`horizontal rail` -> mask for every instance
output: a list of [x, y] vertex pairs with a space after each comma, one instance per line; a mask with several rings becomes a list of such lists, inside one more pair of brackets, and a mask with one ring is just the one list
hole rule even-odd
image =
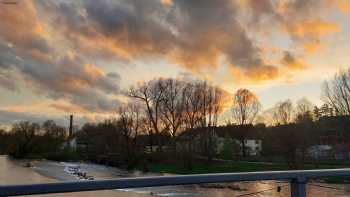
[[8, 196], [29, 195], [38, 194], [61, 193], [71, 192], [92, 191], [100, 190], [121, 189], [129, 188], [150, 187], [159, 186], [184, 185], [210, 183], [236, 182], [241, 181], [275, 180], [306, 180], [310, 178], [316, 178], [334, 176], [350, 176], [350, 169], [325, 169], [323, 170], [306, 170], [284, 171], [247, 172], [245, 173], [229, 173], [209, 174], [187, 175], [163, 176], [149, 177], [126, 178], [107, 180], [77, 181], [73, 182], [67, 182], [21, 185], [4, 185], [0, 186], [0, 196]]

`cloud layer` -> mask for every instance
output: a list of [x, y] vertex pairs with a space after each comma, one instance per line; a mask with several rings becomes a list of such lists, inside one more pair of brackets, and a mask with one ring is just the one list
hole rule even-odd
[[[26, 0], [14, 5], [0, 4], [0, 86], [11, 91], [21, 91], [24, 87], [51, 100], [62, 100], [86, 111], [103, 113], [114, 111], [119, 102], [121, 76], [117, 73], [106, 71], [99, 64], [99, 59], [118, 66], [118, 61], [130, 62], [144, 58], [160, 58], [176, 64], [199, 76], [203, 70], [215, 71], [225, 65], [229, 70], [233, 78], [244, 79], [257, 82], [275, 79], [283, 75], [286, 70], [302, 70], [306, 68], [303, 58], [306, 54], [315, 53], [322, 45], [322, 37], [342, 31], [337, 24], [322, 17], [328, 8], [332, 7], [346, 13], [349, 6], [346, 1], [314, 0], [307, 1], [299, 0], [271, 1], [267, 0], [249, 0], [245, 1], [223, 0], [120, 0], [83, 1], [43, 0], [34, 1]], [[279, 60], [271, 61], [263, 51], [264, 46], [257, 41], [261, 35], [274, 35], [285, 34], [295, 47], [294, 51], [279, 50]], [[61, 110], [70, 111], [65, 107], [55, 106]]]
[[265, 64], [260, 54], [260, 49], [248, 36], [245, 29], [239, 23], [237, 13], [238, 6], [233, 1], [227, 0], [212, 1], [208, 0], [199, 1], [189, 0], [179, 0], [166, 3], [156, 0], [139, 1], [135, 0], [128, 1], [124, 0], [118, 1], [103, 1], [97, 2], [89, 0], [78, 4], [74, 2], [65, 2], [45, 3], [41, 8], [55, 14], [52, 20], [59, 25], [61, 31], [76, 41], [74, 45], [82, 52], [87, 53], [91, 52], [95, 55], [116, 56], [130, 60], [151, 55], [163, 57], [193, 71], [199, 71], [203, 69], [219, 67], [219, 58], [224, 58], [227, 64], [232, 67], [239, 67], [248, 77], [260, 74], [276, 77], [277, 67]]
[[0, 22], [0, 76], [1, 86], [11, 90], [18, 90], [21, 81], [25, 82], [25, 88], [31, 89], [37, 93], [48, 97], [52, 99], [64, 99], [84, 108], [93, 111], [113, 111], [118, 101], [111, 96], [119, 93], [119, 88], [118, 83], [121, 77], [116, 73], [106, 73], [101, 69], [95, 65], [86, 62], [80, 54], [76, 54], [73, 50], [60, 50], [50, 36], [55, 36], [44, 29], [45, 22], [39, 20], [40, 15], [34, 4], [30, 1], [24, 1], [20, 3], [19, 8], [15, 8], [1, 4], [0, 18], [6, 18]]

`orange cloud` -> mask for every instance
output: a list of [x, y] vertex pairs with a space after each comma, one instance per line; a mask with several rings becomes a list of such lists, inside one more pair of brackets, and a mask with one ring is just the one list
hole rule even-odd
[[349, 13], [350, 11], [350, 2], [347, 0], [333, 0], [330, 2], [335, 3], [336, 7], [341, 11], [345, 13]]
[[316, 53], [314, 52], [319, 51], [322, 47], [321, 43], [319, 42], [321, 41], [316, 40], [314, 41], [305, 42], [303, 45], [303, 48], [306, 53], [309, 54]]
[[284, 30], [289, 33], [298, 46], [301, 46], [304, 51], [308, 54], [314, 53], [316, 52], [323, 47], [324, 47], [320, 41], [322, 36], [326, 36], [330, 34], [339, 32], [342, 30], [341, 29], [338, 24], [330, 22], [328, 22], [322, 21], [318, 19], [316, 20], [309, 20], [301, 22], [296, 22], [288, 23], [284, 24]]
[[25, 49], [23, 49], [23, 52], [30, 52], [34, 49], [40, 49], [41, 53], [47, 50], [48, 46], [44, 39], [44, 37], [48, 35], [39, 19], [37, 11], [32, 1], [19, 1], [15, 8], [13, 5], [5, 4], [0, 4], [0, 16], [1, 20], [0, 25], [0, 35], [13, 45], [17, 45], [17, 44], [25, 46]]
[[326, 22], [319, 20], [315, 20], [311, 21], [306, 21], [299, 23], [291, 24], [287, 24], [286, 29], [295, 36], [300, 37], [318, 37], [326, 35], [333, 33], [340, 32], [340, 27], [335, 23]]
[[76, 105], [72, 105], [71, 103], [60, 102], [57, 102], [50, 104], [50, 107], [63, 112], [70, 113], [88, 113], [89, 111], [84, 109], [84, 108], [81, 107]]
[[172, 0], [161, 0], [161, 3], [164, 5], [169, 6], [173, 4]]
[[85, 74], [96, 80], [100, 78], [105, 76], [106, 75], [104, 71], [101, 69], [92, 64], [85, 64], [84, 68], [84, 72], [87, 73]]
[[43, 101], [45, 102], [36, 102], [29, 104], [31, 105], [25, 104], [21, 104], [11, 105], [4, 107], [0, 108], [0, 110], [4, 110], [9, 112], [24, 113], [55, 113], [55, 110], [50, 109], [51, 102], [47, 101]]
[[263, 67], [255, 67], [246, 71], [245, 70], [245, 75], [247, 76], [251, 79], [256, 82], [263, 81], [271, 80], [275, 79], [279, 76], [279, 72], [277, 68], [272, 66], [265, 66]]
[[256, 83], [277, 79], [280, 75], [279, 69], [277, 67], [271, 66], [265, 66], [263, 67], [253, 67], [248, 70], [244, 70], [240, 68], [234, 67], [230, 67], [230, 73], [233, 77], [233, 81], [236, 83], [245, 83], [249, 82]]
[[203, 51], [200, 46], [196, 49], [185, 51], [184, 51], [180, 49], [174, 49], [168, 56], [168, 58], [172, 61], [184, 66], [190, 69], [191, 71], [200, 72], [201, 70], [210, 68], [213, 69], [218, 67], [218, 62], [220, 54], [220, 51], [212, 47], [207, 46], [209, 47], [207, 48], [203, 48]]

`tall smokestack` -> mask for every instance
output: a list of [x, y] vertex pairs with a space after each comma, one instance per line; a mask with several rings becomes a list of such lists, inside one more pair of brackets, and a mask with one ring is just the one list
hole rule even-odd
[[72, 137], [73, 131], [73, 115], [70, 115], [70, 119], [69, 132], [69, 137]]

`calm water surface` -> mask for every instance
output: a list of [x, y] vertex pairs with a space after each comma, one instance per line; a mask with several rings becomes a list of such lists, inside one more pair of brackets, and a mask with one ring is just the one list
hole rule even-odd
[[[250, 182], [232, 183], [235, 187], [239, 187], [241, 190], [239, 191], [227, 188], [228, 189], [215, 189], [196, 185], [146, 188], [123, 190], [100, 191], [92, 192], [83, 192], [62, 194], [40, 195], [43, 196], [57, 196], [68, 197], [72, 196], [81, 197], [91, 197], [95, 196], [102, 197], [114, 196], [119, 197], [150, 197], [154, 196], [167, 197], [233, 197], [253, 192], [267, 190], [279, 186], [283, 186], [280, 193], [275, 189], [251, 196], [266, 197], [285, 197], [290, 196], [289, 189], [289, 184], [271, 181], [261, 181], [259, 182]], [[71, 181], [77, 180], [77, 178], [65, 172], [64, 168], [68, 163], [61, 162], [41, 161], [34, 162], [34, 167], [30, 168], [23, 167], [25, 162], [12, 160], [5, 156], [0, 156], [0, 185], [11, 184], [42, 183], [50, 182]], [[106, 179], [136, 176], [148, 176], [161, 175], [159, 174], [144, 174], [137, 172], [129, 172], [115, 168], [92, 164], [84, 163], [73, 163], [75, 164], [79, 164], [83, 170], [96, 179]], [[307, 187], [308, 196], [323, 197], [350, 197], [350, 185], [329, 185], [323, 184], [321, 185], [335, 187], [342, 190], [336, 190], [311, 186]]]

